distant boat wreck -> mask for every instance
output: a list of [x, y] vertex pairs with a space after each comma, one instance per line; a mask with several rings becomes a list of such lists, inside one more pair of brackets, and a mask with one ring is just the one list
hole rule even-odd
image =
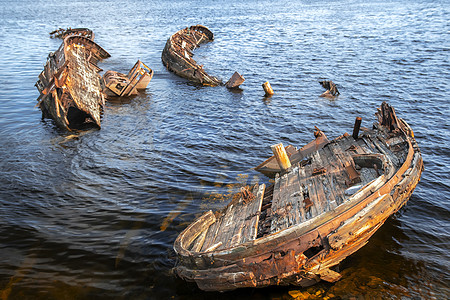
[[69, 131], [101, 127], [101, 115], [106, 98], [128, 96], [137, 94], [138, 90], [145, 89], [153, 76], [153, 71], [139, 60], [127, 75], [113, 71], [107, 71], [103, 78], [98, 74], [101, 70], [97, 64], [100, 60], [110, 57], [109, 53], [93, 41], [94, 33], [90, 30], [85, 28], [73, 29], [58, 29], [50, 34], [52, 38], [62, 38], [63, 42], [57, 51], [49, 54], [44, 70], [40, 73], [39, 78], [35, 85], [40, 93], [37, 105], [41, 108], [44, 117], [53, 118], [58, 126]]
[[[306, 287], [322, 280], [332, 282], [339, 280], [341, 275], [331, 268], [366, 244], [368, 240], [386, 220], [406, 203], [420, 179], [423, 168], [423, 161], [412, 130], [406, 122], [397, 117], [392, 107], [384, 101], [376, 114], [378, 121], [372, 129], [360, 128], [361, 118], [356, 119], [353, 135], [344, 134], [327, 143], [323, 133], [317, 132], [316, 141], [297, 151], [291, 151], [292, 164], [286, 154], [283, 158], [284, 147], [273, 147], [274, 158], [279, 164], [274, 184], [267, 187], [263, 184], [241, 189], [233, 198], [230, 204], [219, 212], [208, 211], [186, 228], [175, 240], [174, 249], [179, 259], [174, 271], [180, 278], [196, 283], [200, 289], [208, 291], [224, 291], [247, 287], [262, 287], [274, 285], [294, 285]], [[261, 170], [273, 162], [269, 160], [260, 166]]]
[[[203, 85], [214, 86], [223, 85], [222, 81], [215, 77], [210, 75], [204, 70], [202, 65], [198, 65], [196, 61], [193, 58], [193, 51], [202, 44], [214, 41], [214, 34], [206, 27], [202, 25], [195, 25], [179, 30], [168, 39], [164, 48], [161, 56], [163, 64], [170, 71], [181, 77], [185, 78], [195, 83]], [[244, 82], [244, 77], [236, 72], [226, 84], [226, 88], [236, 88]]]

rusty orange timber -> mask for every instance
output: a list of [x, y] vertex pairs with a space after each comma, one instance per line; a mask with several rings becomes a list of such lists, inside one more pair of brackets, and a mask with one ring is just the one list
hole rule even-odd
[[177, 75], [199, 84], [213, 86], [219, 86], [222, 82], [217, 78], [207, 74], [202, 65], [198, 65], [196, 61], [193, 58], [193, 50], [197, 48], [203, 43], [212, 42], [214, 39], [214, 35], [207, 27], [200, 25], [191, 26], [178, 31], [168, 39], [162, 53], [162, 61], [169, 71], [173, 72]]
[[[211, 291], [224, 291], [244, 287], [263, 287], [273, 285], [289, 285], [308, 286], [323, 280], [331, 282], [339, 280], [340, 274], [332, 270], [334, 266], [366, 244], [368, 240], [385, 221], [405, 204], [419, 181], [423, 168], [422, 157], [411, 128], [404, 120], [397, 118], [394, 108], [383, 102], [376, 114], [378, 120], [372, 129], [361, 128], [362, 133], [354, 137], [346, 133], [324, 144], [319, 143], [315, 150], [302, 153], [302, 158], [285, 171], [280, 171], [275, 177], [275, 183], [270, 186], [256, 184], [251, 192], [240, 191], [230, 204], [219, 212], [208, 211], [186, 228], [175, 240], [174, 249], [179, 259], [173, 271], [180, 277], [196, 283], [200, 289]], [[319, 132], [316, 139], [321, 137]]]
[[44, 70], [40, 73], [38, 81], [35, 85], [40, 93], [37, 106], [39, 105], [44, 115], [53, 118], [58, 126], [67, 130], [82, 129], [89, 127], [96, 127], [100, 128], [100, 120], [102, 108], [104, 104], [104, 97], [101, 86], [99, 71], [101, 70], [97, 65], [98, 61], [105, 58], [110, 57], [110, 54], [92, 40], [93, 34], [88, 37], [76, 34], [66, 36], [58, 50], [49, 54]]

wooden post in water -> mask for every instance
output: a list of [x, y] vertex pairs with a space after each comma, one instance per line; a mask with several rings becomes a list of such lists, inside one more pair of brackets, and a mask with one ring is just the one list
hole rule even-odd
[[271, 148], [273, 153], [282, 171], [283, 170], [284, 171], [291, 167], [291, 163], [288, 156], [282, 143], [278, 143], [280, 144], [272, 145]]
[[225, 85], [228, 89], [236, 88], [240, 86], [245, 80], [245, 79], [242, 75], [237, 72], [235, 72], [230, 79]]
[[362, 118], [361, 117], [357, 117], [355, 121], [353, 132], [353, 135], [352, 135], [355, 140], [358, 138], [360, 128], [362, 120]]
[[268, 97], [268, 96], [272, 96], [274, 93], [273, 89], [272, 89], [270, 84], [268, 81], [264, 83], [263, 82], [262, 86], [265, 92], [265, 96]]

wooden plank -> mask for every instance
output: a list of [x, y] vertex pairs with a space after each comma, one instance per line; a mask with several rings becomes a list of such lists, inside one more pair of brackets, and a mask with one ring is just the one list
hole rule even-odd
[[294, 196], [297, 203], [297, 205], [296, 205], [299, 215], [299, 223], [300, 223], [306, 220], [306, 212], [304, 208], [305, 205], [304, 202], [303, 188], [300, 183], [300, 179], [299, 172], [295, 172], [297, 176], [297, 182], [296, 180], [297, 188], [297, 194], [295, 195]]
[[336, 191], [336, 187], [334, 183], [333, 173], [337, 171], [336, 162], [333, 160], [334, 156], [329, 147], [325, 147], [319, 151], [319, 153], [325, 166], [326, 172], [323, 176], [322, 180], [323, 184], [323, 187], [329, 208], [330, 209], [334, 209], [341, 201], [339, 201], [339, 195]]
[[273, 218], [271, 222], [271, 233], [276, 232], [286, 227], [286, 219], [285, 217], [287, 205], [285, 194], [285, 190], [287, 189], [288, 185], [288, 173], [278, 178], [278, 181], [276, 181], [273, 194], [272, 207], [272, 212]]
[[330, 144], [328, 149], [334, 157], [329, 160], [334, 159], [335, 168], [330, 173], [330, 184], [335, 194], [337, 204], [340, 205], [345, 198], [345, 190], [347, 187], [347, 182], [349, 182], [349, 178], [347, 174], [344, 169], [344, 163], [341, 158], [343, 154], [340, 148], [333, 144]]
[[262, 201], [264, 197], [265, 187], [265, 183], [259, 186], [255, 186], [253, 194], [256, 194], [256, 197], [252, 204], [252, 215], [253, 215], [251, 219], [245, 221], [244, 232], [241, 239], [240, 243], [244, 243], [248, 241], [256, 239], [258, 230], [260, 214], [261, 213]]
[[401, 164], [401, 163], [397, 157], [387, 148], [383, 141], [379, 139], [379, 137], [374, 138], [370, 137], [371, 140], [378, 150], [378, 152], [383, 154], [390, 158], [395, 167], [398, 168]]
[[218, 246], [214, 249], [223, 249], [235, 246], [247, 241], [252, 240], [256, 238], [260, 212], [264, 195], [265, 186], [264, 184], [260, 186], [258, 185], [254, 186], [253, 194], [256, 194], [254, 198], [244, 199], [241, 193], [240, 198], [231, 202], [217, 223], [218, 225], [213, 228], [208, 232], [202, 247], [203, 251], [216, 245]]
[[[221, 218], [223, 219], [221, 224], [218, 230], [214, 240], [214, 244], [221, 242], [222, 246], [218, 248], [225, 248], [226, 242], [231, 240], [234, 229], [236, 218], [238, 221], [240, 217], [238, 214], [239, 211], [236, 208], [238, 203], [232, 201], [226, 209], [225, 212]], [[242, 201], [242, 195], [241, 197], [238, 202]]]
[[218, 218], [215, 223], [210, 226], [206, 235], [205, 240], [202, 246], [201, 251], [203, 252], [205, 251], [214, 244], [214, 241], [220, 226], [223, 220], [223, 218]]
[[325, 195], [322, 178], [325, 176], [321, 175], [317, 175], [319, 176], [314, 176], [312, 179], [316, 195], [315, 196], [315, 202], [317, 202], [318, 210], [318, 214], [321, 214], [325, 212], [329, 209], [329, 205]]
[[311, 175], [312, 174], [310, 166], [307, 166], [303, 168], [299, 168], [299, 184], [301, 185], [303, 192], [303, 199], [304, 207], [306, 214], [306, 219], [309, 219], [318, 214], [317, 210], [315, 206], [313, 205], [310, 193], [310, 188], [308, 180], [307, 180]]
[[206, 237], [208, 230], [204, 230], [195, 241], [192, 246], [191, 251], [196, 252], [200, 251], [202, 247]]
[[337, 163], [337, 170], [339, 170], [336, 174], [336, 179], [338, 183], [340, 186], [344, 186], [346, 182], [347, 182], [351, 181], [347, 174], [343, 169], [349, 161], [348, 156], [344, 154], [342, 150], [338, 145], [334, 144], [330, 144], [330, 149], [334, 155], [335, 159]]
[[286, 228], [291, 226], [300, 222], [299, 207], [299, 205], [298, 200], [296, 196], [298, 193], [297, 186], [298, 188], [298, 176], [296, 172], [292, 172], [289, 174], [289, 178], [288, 187], [285, 192], [285, 196], [283, 196], [287, 198], [287, 205], [290, 206], [290, 209], [286, 211], [286, 214], [287, 224]]
[[259, 215], [261, 207], [263, 197], [264, 189], [264, 185], [261, 186], [263, 188], [261, 192], [259, 185], [255, 185], [252, 193], [256, 197], [250, 202], [239, 202], [239, 205], [235, 208], [237, 209], [236, 213], [239, 214], [235, 219], [234, 224], [234, 228], [231, 239], [224, 241], [225, 248], [235, 246], [248, 240], [252, 240], [256, 237], [256, 233], [254, 233], [253, 230], [256, 232], [257, 228], [255, 229], [251, 226], [255, 226], [254, 222]]

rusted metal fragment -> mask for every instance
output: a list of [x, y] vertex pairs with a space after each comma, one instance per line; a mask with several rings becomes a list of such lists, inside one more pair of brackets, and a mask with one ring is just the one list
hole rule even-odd
[[124, 97], [133, 95], [137, 95], [139, 90], [143, 90], [146, 89], [153, 76], [153, 70], [151, 69], [139, 60], [138, 60], [128, 74], [125, 74], [110, 70], [105, 73], [102, 78], [104, 86], [103, 91], [107, 98], [112, 97]]
[[[256, 238], [248, 240], [234, 239], [233, 243], [227, 242], [240, 234], [243, 222], [254, 218], [255, 210], [236, 206], [238, 202], [233, 202], [215, 215], [215, 219], [211, 222], [212, 211], [206, 214], [185, 229], [176, 239], [174, 247], [180, 261], [174, 272], [183, 279], [196, 282], [200, 289], [225, 291], [243, 287], [262, 287], [272, 285], [292, 285], [307, 286], [322, 280], [333, 282], [339, 279], [340, 275], [330, 269], [351, 254], [361, 248], [385, 221], [405, 204], [419, 181], [423, 168], [423, 163], [420, 151], [409, 126], [405, 121], [397, 118], [392, 108], [383, 102], [379, 122], [372, 130], [366, 130], [358, 141], [347, 135], [342, 135], [309, 154], [309, 163], [296, 162], [284, 175], [275, 177], [275, 184], [266, 188], [259, 211]], [[345, 194], [349, 184], [356, 175], [351, 172], [358, 174], [361, 182], [351, 193]], [[389, 145], [401, 147], [401, 151], [391, 151]], [[245, 204], [250, 208], [254, 200]], [[199, 247], [197, 242], [204, 246]]]
[[46, 64], [35, 85], [39, 91], [38, 103], [44, 115], [53, 118], [58, 126], [68, 130], [83, 129], [92, 127], [96, 127], [100, 128], [100, 119], [102, 108], [104, 104], [104, 98], [100, 82], [99, 68], [97, 62], [111, 55], [90, 39], [83, 36], [75, 35], [70, 35], [65, 38], [57, 51], [49, 54]]

